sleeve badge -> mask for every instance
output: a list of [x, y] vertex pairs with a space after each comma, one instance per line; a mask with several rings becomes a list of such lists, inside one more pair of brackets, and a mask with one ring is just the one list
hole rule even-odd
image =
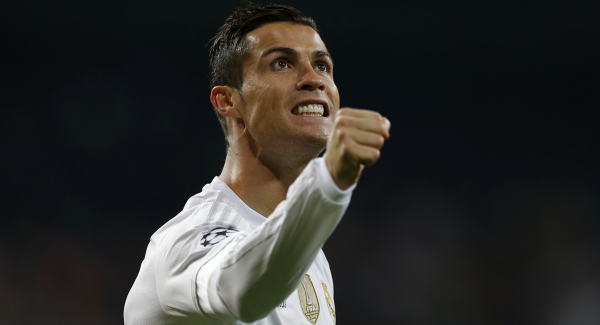
[[234, 229], [230, 228], [218, 227], [211, 230], [204, 234], [200, 241], [200, 245], [203, 247], [209, 247], [215, 245], [237, 231]]

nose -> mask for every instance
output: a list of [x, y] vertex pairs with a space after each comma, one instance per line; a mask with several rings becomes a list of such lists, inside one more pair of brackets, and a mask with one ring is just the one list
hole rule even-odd
[[325, 84], [321, 76], [318, 75], [310, 63], [307, 63], [301, 73], [300, 79], [296, 85], [297, 90], [306, 90], [311, 91], [318, 90], [325, 91]]

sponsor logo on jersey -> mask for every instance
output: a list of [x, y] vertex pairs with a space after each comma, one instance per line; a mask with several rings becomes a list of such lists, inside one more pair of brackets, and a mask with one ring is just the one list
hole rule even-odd
[[217, 227], [204, 234], [200, 241], [200, 246], [207, 247], [212, 246], [218, 243], [237, 231], [231, 228]]
[[313, 324], [316, 324], [319, 315], [320, 309], [318, 300], [316, 292], [310, 277], [308, 274], [306, 274], [298, 287], [298, 292], [301, 308], [307, 320]]
[[333, 300], [328, 292], [326, 284], [322, 281], [322, 286], [323, 288], [326, 301], [326, 304], [329, 310], [329, 311], [334, 323], [336, 323], [336, 319], [335, 306]]

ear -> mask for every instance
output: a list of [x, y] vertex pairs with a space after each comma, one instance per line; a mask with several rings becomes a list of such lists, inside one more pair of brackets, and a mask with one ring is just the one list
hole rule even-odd
[[237, 118], [241, 118], [240, 114], [238, 110], [238, 106], [240, 102], [240, 96], [238, 90], [233, 88], [229, 86], [216, 86], [212, 89], [210, 97], [211, 101], [214, 108], [222, 115], [226, 117]]

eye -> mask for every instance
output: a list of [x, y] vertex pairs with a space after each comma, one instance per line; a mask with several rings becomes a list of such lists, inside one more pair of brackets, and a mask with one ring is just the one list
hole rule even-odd
[[285, 69], [289, 68], [289, 66], [287, 62], [283, 59], [278, 59], [274, 61], [272, 65], [275, 69]]
[[318, 71], [327, 72], [329, 71], [329, 67], [326, 63], [322, 62], [317, 62], [315, 66], [315, 69]]

